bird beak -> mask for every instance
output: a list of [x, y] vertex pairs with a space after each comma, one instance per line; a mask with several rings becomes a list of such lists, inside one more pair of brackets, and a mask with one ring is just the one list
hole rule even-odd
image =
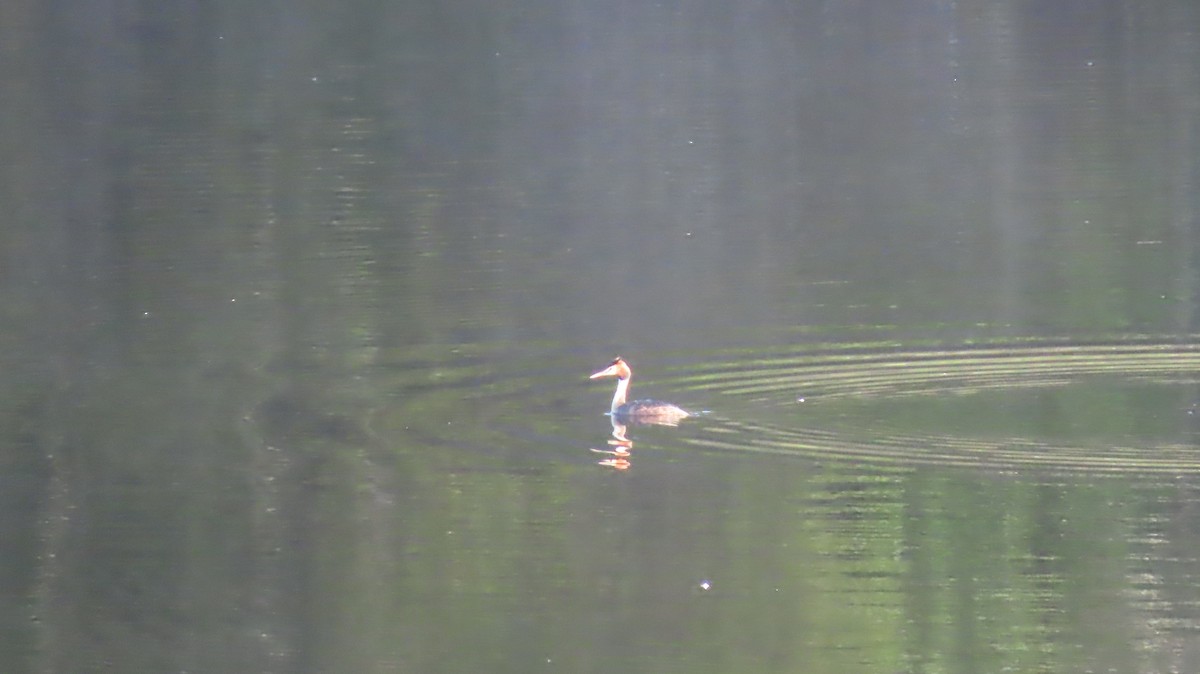
[[589, 379], [593, 379], [608, 376], [616, 376], [618, 373], [616, 365], [613, 365], [603, 370], [590, 375]]

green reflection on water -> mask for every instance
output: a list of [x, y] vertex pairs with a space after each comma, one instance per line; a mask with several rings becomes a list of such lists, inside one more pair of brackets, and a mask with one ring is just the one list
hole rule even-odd
[[944, 434], [965, 436], [1024, 437], [1046, 442], [1111, 442], [1119, 440], [1153, 443], [1178, 441], [1192, 426], [1193, 416], [1189, 412], [1195, 385], [1187, 383], [1133, 383], [1126, 377], [1096, 375], [1065, 382], [1034, 382], [1027, 388], [1013, 386], [1004, 390], [968, 388], [941, 395], [935, 393], [893, 398], [885, 401], [851, 398], [810, 405], [808, 409], [818, 411], [822, 419], [841, 417], [900, 432], [937, 431]]

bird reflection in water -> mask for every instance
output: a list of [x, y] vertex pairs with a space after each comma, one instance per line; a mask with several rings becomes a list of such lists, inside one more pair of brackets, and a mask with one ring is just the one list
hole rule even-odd
[[620, 422], [616, 417], [610, 417], [612, 428], [612, 437], [606, 442], [612, 449], [600, 449], [592, 448], [591, 451], [610, 456], [599, 461], [599, 465], [610, 467], [620, 470], [627, 470], [631, 465], [630, 459], [633, 442], [627, 438], [627, 424]]

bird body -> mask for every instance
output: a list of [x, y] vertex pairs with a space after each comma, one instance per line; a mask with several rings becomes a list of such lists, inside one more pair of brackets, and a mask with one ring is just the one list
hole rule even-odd
[[610, 412], [615, 419], [625, 419], [637, 422], [676, 425], [678, 421], [691, 415], [681, 408], [670, 403], [652, 400], [638, 400], [626, 402], [632, 375], [632, 371], [627, 362], [618, 356], [607, 368], [591, 375], [590, 379], [614, 376], [618, 379], [617, 386], [611, 405]]

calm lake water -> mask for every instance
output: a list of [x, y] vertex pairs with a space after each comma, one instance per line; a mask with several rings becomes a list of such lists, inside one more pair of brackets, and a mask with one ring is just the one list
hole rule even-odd
[[[4, 152], [0, 230], [0, 672], [872, 672], [1198, 672], [1200, 665], [1200, 9], [1190, 0], [1018, 2], [348, 2], [271, 5], [223, 1], [163, 4], [18, 2], [0, 12], [0, 146]], [[615, 382], [587, 378], [620, 354], [636, 369], [632, 390], [697, 412], [678, 426], [618, 424], [606, 415]]]

